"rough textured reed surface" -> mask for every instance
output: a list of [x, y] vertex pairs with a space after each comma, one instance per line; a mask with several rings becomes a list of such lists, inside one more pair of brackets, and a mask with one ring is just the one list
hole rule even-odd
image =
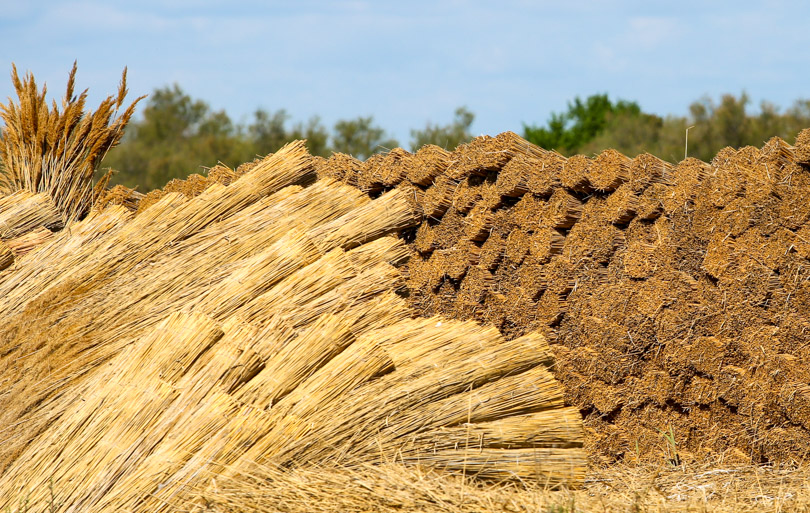
[[[578, 156], [567, 158], [532, 146], [513, 133], [479, 138], [442, 157], [443, 170], [429, 183], [413, 171], [402, 178], [422, 203], [425, 220], [406, 237], [413, 255], [406, 269], [411, 305], [424, 314], [491, 322], [509, 339], [534, 330], [546, 334], [557, 358], [555, 373], [566, 387], [566, 402], [582, 411], [588, 429], [587, 446], [593, 462], [681, 460], [697, 460], [717, 454], [747, 462], [804, 462], [810, 443], [810, 240], [810, 130], [804, 130], [793, 146], [775, 137], [761, 148], [723, 149], [710, 164], [690, 158], [674, 165], [647, 154], [631, 159], [610, 149], [593, 158]], [[336, 172], [344, 183], [356, 183], [353, 174], [364, 166], [357, 164]], [[401, 157], [398, 166], [417, 166], [419, 152]], [[381, 183], [371, 194], [383, 193], [388, 187]]]
[[[349, 469], [395, 461], [497, 480], [529, 480], [554, 485], [582, 485], [585, 475], [584, 429], [577, 409], [563, 406], [564, 390], [550, 372], [554, 358], [545, 336], [533, 332], [507, 339], [494, 327], [441, 317], [418, 318], [405, 298], [402, 267], [410, 253], [403, 238], [394, 236], [417, 226], [422, 216], [414, 210], [413, 190], [393, 188], [370, 199], [366, 193], [325, 176], [315, 181], [315, 161], [299, 141], [252, 165], [230, 181], [199, 185], [197, 177], [170, 187], [150, 207], [133, 212], [131, 191], [120, 190], [117, 196], [0, 271], [0, 510], [14, 509], [20, 500], [47, 505], [49, 511], [169, 511], [219, 492], [219, 482], [249, 482], [256, 464], [287, 471], [306, 465], [339, 465]], [[381, 183], [390, 183], [407, 172], [381, 174]], [[397, 165], [411, 156], [401, 151], [390, 161]]]

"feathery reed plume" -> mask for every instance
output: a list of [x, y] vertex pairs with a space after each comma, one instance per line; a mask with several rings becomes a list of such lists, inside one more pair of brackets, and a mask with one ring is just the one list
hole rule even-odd
[[104, 99], [95, 112], [86, 112], [87, 89], [78, 95], [74, 94], [75, 76], [77, 67], [75, 61], [68, 80], [65, 96], [60, 107], [54, 99], [50, 107], [46, 99], [47, 86], [39, 91], [32, 73], [28, 73], [21, 79], [13, 63], [11, 76], [19, 103], [9, 98], [7, 104], [0, 103], [0, 115], [5, 125], [0, 131], [0, 159], [3, 163], [0, 179], [0, 189], [9, 193], [24, 190], [34, 194], [44, 193], [49, 196], [61, 214], [63, 223], [68, 223], [84, 216], [109, 179], [109, 174], [102, 178], [94, 189], [93, 174], [106, 153], [119, 142], [137, 104], [144, 96], [139, 97], [118, 116], [127, 93], [126, 67], [123, 71], [117, 94]]

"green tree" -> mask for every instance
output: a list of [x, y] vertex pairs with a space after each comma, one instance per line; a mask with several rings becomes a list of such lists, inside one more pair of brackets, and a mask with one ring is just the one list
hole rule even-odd
[[531, 142], [547, 149], [555, 149], [565, 154], [573, 154], [579, 152], [582, 147], [594, 139], [607, 128], [611, 117], [626, 116], [638, 116], [642, 113], [638, 103], [621, 100], [613, 103], [606, 94], [596, 94], [590, 96], [584, 101], [577, 96], [573, 102], [569, 102], [567, 111], [563, 113], [552, 113], [546, 127], [524, 125], [524, 137]]
[[651, 114], [624, 111], [606, 115], [606, 123], [604, 129], [593, 138], [579, 147], [578, 152], [588, 155], [600, 152], [607, 148], [612, 148], [624, 154], [632, 157], [645, 152], [652, 152], [660, 149], [661, 134], [664, 122], [661, 117]]
[[364, 159], [376, 153], [386, 151], [399, 146], [397, 141], [387, 137], [383, 129], [373, 124], [373, 117], [360, 117], [350, 120], [341, 120], [335, 123], [332, 146], [334, 151], [349, 154], [359, 159]]
[[460, 107], [455, 110], [453, 121], [446, 125], [442, 125], [427, 123], [424, 129], [420, 130], [411, 130], [411, 150], [415, 151], [427, 144], [433, 144], [449, 150], [452, 150], [460, 144], [467, 142], [472, 139], [472, 135], [470, 131], [475, 115], [465, 107]]
[[254, 113], [253, 121], [247, 127], [247, 135], [257, 155], [264, 155], [275, 152], [289, 142], [299, 139], [306, 139], [309, 152], [314, 155], [326, 156], [330, 153], [327, 145], [329, 134], [317, 116], [304, 123], [297, 123], [288, 130], [287, 125], [290, 115], [283, 109], [270, 113], [263, 109], [257, 109]]
[[118, 171], [113, 181], [130, 186], [138, 186], [143, 190], [161, 187], [172, 178], [182, 178], [216, 164], [220, 161], [232, 166], [248, 160], [252, 152], [225, 111], [212, 111], [206, 102], [192, 99], [177, 84], [158, 89], [149, 97], [141, 119], [130, 124], [127, 132], [120, 145], [111, 151], [102, 163], [102, 167], [110, 167]]

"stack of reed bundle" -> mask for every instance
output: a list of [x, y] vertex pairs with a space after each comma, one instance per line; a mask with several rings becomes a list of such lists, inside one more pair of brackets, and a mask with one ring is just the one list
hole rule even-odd
[[[262, 161], [228, 187], [214, 184], [193, 199], [169, 192], [139, 216], [114, 203], [72, 227], [0, 277], [2, 389], [0, 468], [0, 507], [9, 506], [27, 485], [31, 504], [45, 500], [46, 480], [60, 493], [58, 509], [165, 511], [170, 501], [203, 487], [219, 474], [236, 475], [259, 460], [282, 466], [302, 466], [336, 460], [349, 466], [377, 463], [400, 453], [409, 462], [460, 471], [465, 452], [470, 472], [489, 478], [509, 477], [575, 484], [583, 480], [582, 426], [571, 422], [577, 412], [562, 407], [563, 390], [550, 375], [551, 354], [545, 340], [536, 334], [508, 342], [493, 328], [439, 318], [415, 320], [406, 299], [396, 294], [404, 285], [400, 267], [410, 254], [404, 240], [388, 236], [415, 227], [422, 219], [397, 187], [372, 200], [358, 190], [324, 177], [311, 184], [312, 165], [302, 144], [292, 144]], [[475, 432], [477, 444], [460, 453], [457, 445], [464, 431]], [[477, 246], [471, 242], [464, 260], [475, 265]], [[526, 425], [548, 434], [529, 437]], [[37, 324], [28, 322], [34, 311], [40, 314]]]
[[501, 169], [514, 157], [520, 155], [535, 158], [545, 157], [549, 152], [530, 143], [513, 132], [504, 132], [495, 137], [481, 136], [474, 139], [469, 143], [460, 145], [453, 153], [451, 166], [447, 171], [456, 178], [466, 177], [470, 174], [485, 174], [489, 171], [497, 171]]
[[[646, 153], [632, 159], [609, 150], [593, 158], [522, 154], [506, 159], [508, 141], [500, 154], [492, 138], [484, 138], [450, 155], [455, 164], [426, 191], [428, 219], [415, 231], [408, 281], [411, 304], [422, 313], [490, 321], [509, 339], [537, 330], [558, 341], [559, 375], [566, 384], [570, 402], [588, 413], [587, 422], [597, 430], [590, 449], [610, 461], [631, 450], [636, 439], [640, 459], [658, 458], [657, 435], [646, 426], [675, 421], [683, 432], [720, 426], [715, 436], [685, 436], [681, 455], [695, 458], [732, 449], [767, 461], [791, 461], [801, 457], [793, 448], [810, 441], [807, 417], [800, 414], [802, 392], [790, 399], [764, 392], [769, 389], [800, 390], [792, 385], [810, 378], [801, 365], [801, 330], [806, 328], [808, 288], [804, 280], [810, 270], [810, 211], [805, 200], [810, 186], [806, 148], [810, 146], [810, 130], [802, 132], [793, 146], [776, 137], [760, 148], [722, 149], [710, 164], [689, 158], [674, 166]], [[727, 364], [720, 369], [695, 371], [674, 341], [687, 339], [696, 352], [723, 352]], [[752, 418], [771, 418], [775, 429], [763, 440], [749, 434], [759, 430]], [[453, 255], [466, 254], [470, 243], [476, 247], [477, 264], [470, 260], [466, 271]], [[770, 379], [755, 370], [764, 348], [774, 373]], [[756, 353], [753, 341], [765, 336], [769, 342]], [[594, 319], [611, 318], [601, 329], [593, 329]], [[671, 405], [689, 403], [690, 411], [678, 410]], [[549, 172], [537, 174], [541, 162]], [[744, 381], [748, 389], [729, 385]]]

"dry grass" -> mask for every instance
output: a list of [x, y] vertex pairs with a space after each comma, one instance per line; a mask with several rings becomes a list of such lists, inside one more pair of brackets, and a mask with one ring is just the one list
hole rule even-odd
[[[233, 478], [210, 474], [163, 504], [165, 511], [205, 513], [256, 512], [314, 513], [329, 512], [400, 512], [405, 511], [465, 513], [469, 512], [608, 513], [701, 513], [810, 512], [810, 469], [745, 466], [725, 467], [710, 463], [687, 467], [657, 466], [616, 466], [591, 472], [583, 487], [578, 489], [555, 487], [536, 481], [482, 481], [434, 469], [389, 463], [356, 467], [312, 466], [290, 470], [271, 466], [252, 466]], [[64, 492], [45, 483], [37, 500], [24, 490], [4, 511], [15, 513], [59, 510], [64, 504]]]
[[50, 197], [62, 215], [65, 223], [78, 219], [88, 212], [95, 197], [106, 185], [110, 175], [103, 177], [94, 189], [92, 182], [95, 171], [108, 150], [119, 142], [137, 104], [144, 96], [138, 98], [118, 116], [127, 94], [125, 67], [116, 95], [105, 98], [95, 112], [85, 112], [87, 89], [78, 95], [74, 94], [76, 63], [70, 72], [65, 95], [60, 106], [54, 101], [50, 107], [46, 99], [47, 87], [39, 90], [32, 74], [28, 73], [21, 79], [15, 67], [12, 63], [12, 79], [18, 98], [18, 104], [9, 98], [8, 104], [0, 104], [0, 114], [5, 124], [0, 133], [0, 159], [4, 165], [0, 177], [0, 193], [9, 194], [23, 189], [31, 193], [45, 193]]
[[810, 485], [808, 468], [784, 469], [749, 466], [739, 467], [719, 467], [709, 464], [687, 468], [615, 466], [609, 469], [592, 472], [582, 489], [549, 488], [545, 483], [528, 481], [484, 482], [425, 468], [388, 464], [355, 468], [323, 467], [298, 468], [292, 471], [269, 467], [253, 467], [251, 474], [241, 474], [238, 479], [209, 478], [207, 490], [192, 490], [173, 504], [176, 511], [224, 512], [247, 511], [314, 512], [366, 512], [370, 511], [475, 512], [494, 511], [560, 513], [587, 512], [648, 512], [653, 513], [692, 512], [793, 512], [810, 511]]

